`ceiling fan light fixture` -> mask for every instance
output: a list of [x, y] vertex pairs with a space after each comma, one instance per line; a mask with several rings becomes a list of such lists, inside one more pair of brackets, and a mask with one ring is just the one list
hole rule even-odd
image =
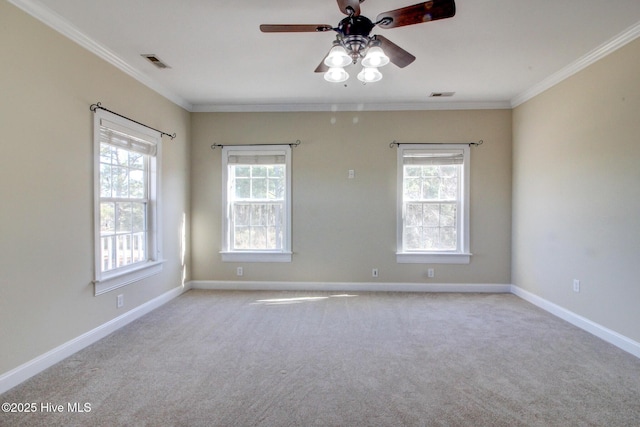
[[340, 68], [349, 65], [352, 61], [346, 50], [343, 46], [337, 45], [332, 48], [327, 56], [324, 61], [324, 64], [331, 68]]
[[373, 67], [364, 67], [361, 72], [357, 76], [358, 80], [364, 83], [371, 83], [379, 81], [383, 78], [382, 74], [377, 68]]
[[324, 75], [324, 79], [329, 82], [336, 83], [340, 83], [345, 81], [349, 78], [349, 74], [341, 67], [330, 67], [328, 71]]
[[390, 62], [390, 59], [379, 46], [372, 46], [368, 51], [366, 55], [361, 62], [363, 67], [372, 68], [382, 67]]

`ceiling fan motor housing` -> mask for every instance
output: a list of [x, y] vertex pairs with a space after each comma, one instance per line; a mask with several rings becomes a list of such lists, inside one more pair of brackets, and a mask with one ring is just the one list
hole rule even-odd
[[347, 36], [355, 35], [360, 36], [367, 37], [375, 25], [371, 20], [364, 16], [361, 15], [357, 16], [351, 16], [344, 19], [340, 22], [338, 26], [338, 30], [342, 35]]

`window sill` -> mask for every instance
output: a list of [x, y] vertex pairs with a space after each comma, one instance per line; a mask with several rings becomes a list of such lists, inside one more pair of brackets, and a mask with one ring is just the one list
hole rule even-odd
[[432, 264], [469, 264], [472, 253], [453, 253], [443, 252], [421, 253], [398, 252], [396, 255], [396, 259], [397, 263], [409, 263]]
[[292, 258], [292, 252], [221, 252], [223, 262], [259, 262], [272, 263], [280, 262], [284, 263], [291, 262]]
[[122, 287], [159, 273], [162, 272], [164, 260], [158, 261], [151, 261], [133, 266], [129, 269], [107, 273], [103, 273], [99, 279], [94, 280], [94, 295], [97, 296], [118, 288]]

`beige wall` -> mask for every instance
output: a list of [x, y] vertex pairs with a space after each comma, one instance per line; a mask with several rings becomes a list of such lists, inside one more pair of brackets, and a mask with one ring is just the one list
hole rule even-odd
[[[188, 113], [51, 29], [4, 1], [0, 5], [0, 221], [0, 375], [180, 285], [181, 281], [180, 232], [183, 212], [189, 217], [189, 159], [190, 117]], [[93, 297], [93, 255], [92, 114], [88, 107], [97, 100], [109, 108], [155, 127], [179, 134], [175, 140], [163, 139], [162, 190], [164, 255], [167, 261], [161, 274], [98, 297]], [[125, 295], [125, 309], [116, 309], [116, 293]]]
[[[584, 70], [514, 110], [513, 247], [513, 280], [514, 284], [636, 341], [640, 339], [640, 40], [636, 40]], [[581, 293], [574, 293], [572, 289], [573, 278], [581, 281]]]
[[[236, 267], [242, 265], [245, 273], [241, 280], [278, 281], [484, 283], [510, 284], [511, 146], [511, 110], [480, 110], [474, 111], [287, 113], [192, 113], [192, 223], [193, 278], [197, 280], [237, 280]], [[396, 263], [396, 149], [388, 147], [390, 142], [451, 142], [474, 141], [484, 139], [484, 145], [472, 149], [471, 192], [471, 249], [474, 254], [470, 265], [434, 265], [436, 278], [426, 278], [427, 265]], [[293, 150], [293, 261], [289, 263], [223, 263], [220, 258], [221, 240], [221, 149], [210, 149], [212, 143], [225, 144], [293, 142], [298, 139], [303, 142]], [[371, 269], [379, 268], [380, 277], [372, 280]], [[355, 179], [348, 179], [348, 169], [355, 169]]]

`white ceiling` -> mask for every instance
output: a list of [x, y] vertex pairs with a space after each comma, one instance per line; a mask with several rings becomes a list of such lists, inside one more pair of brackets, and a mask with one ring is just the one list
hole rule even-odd
[[[355, 78], [359, 67], [348, 67], [351, 77], [345, 84], [328, 83], [314, 70], [328, 51], [335, 36], [333, 32], [266, 34], [259, 31], [259, 24], [327, 24], [336, 26], [343, 17], [335, 0], [247, 0], [243, 1], [199, 0], [120, 0], [100, 1], [74, 0], [8, 0], [112, 63], [168, 98], [191, 111], [254, 111], [363, 109], [510, 108], [551, 86], [640, 35], [640, 0], [456, 0], [457, 12], [453, 18], [394, 29], [374, 29], [373, 34], [381, 34], [417, 57], [415, 62], [402, 70], [391, 63], [381, 70], [385, 78], [380, 82], [364, 85]], [[373, 20], [379, 13], [420, 2], [415, 0], [366, 0], [361, 6], [362, 14]], [[160, 71], [139, 55], [152, 53], [172, 68]], [[456, 92], [452, 98], [429, 99], [430, 92]]]

